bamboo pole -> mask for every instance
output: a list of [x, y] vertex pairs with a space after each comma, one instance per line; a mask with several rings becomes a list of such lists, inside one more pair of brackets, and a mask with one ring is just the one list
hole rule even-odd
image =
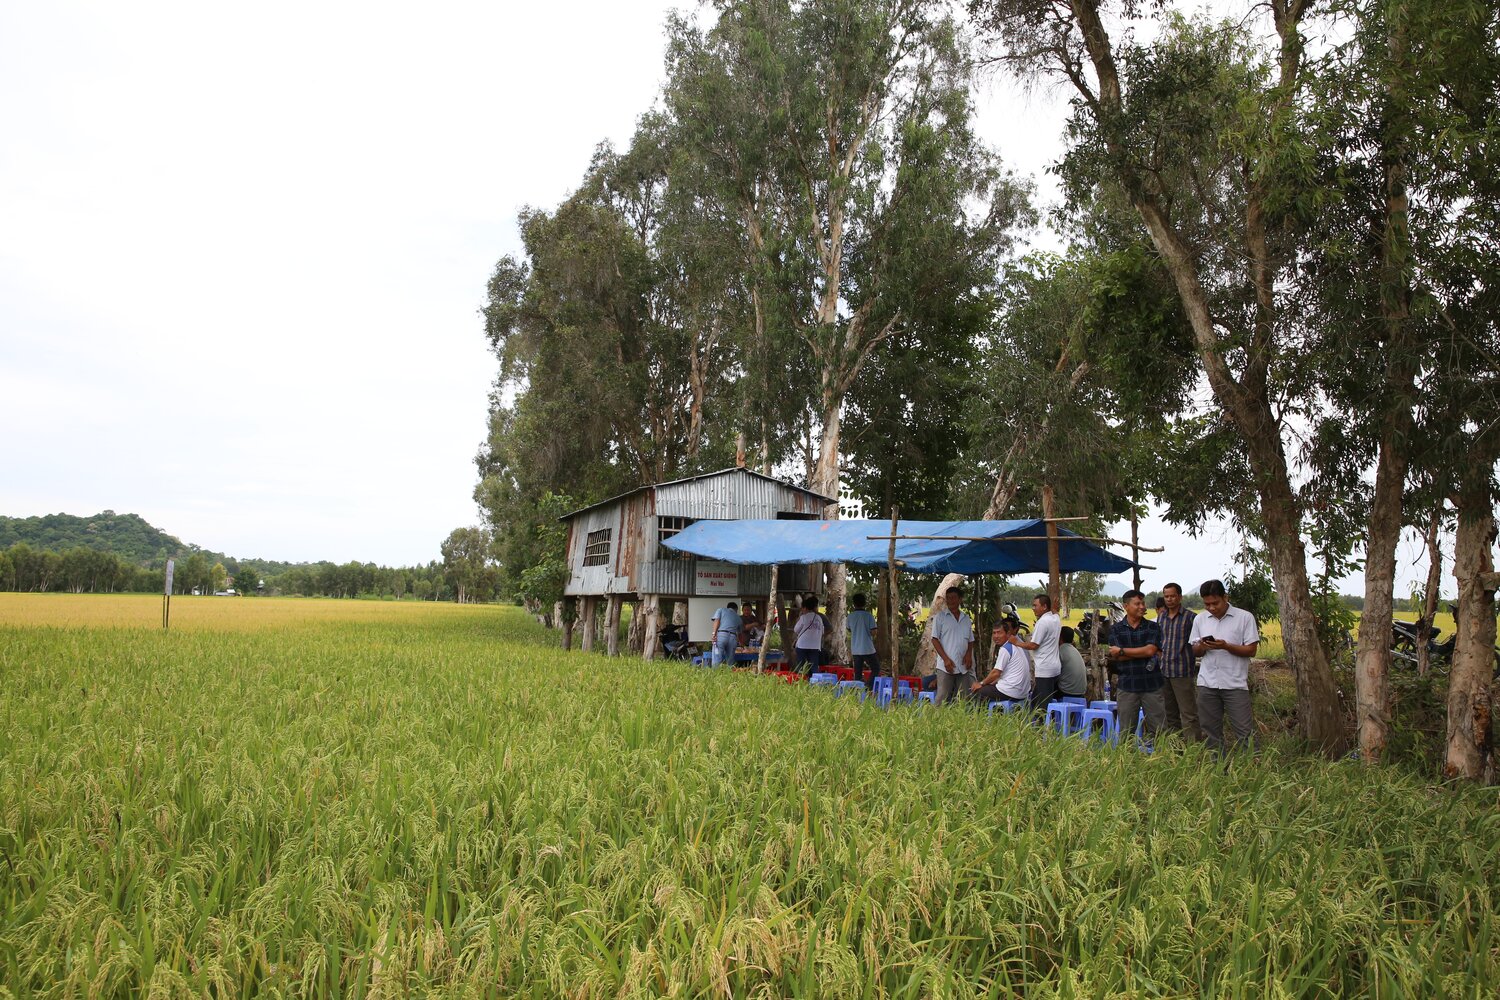
[[1044, 484], [1042, 491], [1043, 514], [1046, 519], [1048, 574], [1048, 592], [1052, 608], [1059, 608], [1061, 603], [1060, 556], [1056, 523], [1052, 519], [1054, 515], [1054, 492], [1051, 484]]
[[770, 571], [770, 581], [767, 601], [762, 617], [762, 636], [755, 669], [757, 674], [764, 672], [770, 638], [769, 634], [770, 630], [771, 611], [775, 607], [778, 584], [778, 564], [772, 563]]
[[900, 661], [899, 636], [899, 616], [897, 612], [899, 600], [897, 560], [895, 556], [899, 517], [899, 507], [893, 505], [891, 513], [891, 536], [889, 540], [887, 569], [888, 573], [887, 629], [892, 699], [894, 700]]
[[1142, 582], [1140, 574], [1139, 555], [1142, 550], [1138, 541], [1138, 517], [1133, 512], [1131, 520], [1131, 537], [1130, 546], [1132, 550], [1132, 560], [1136, 565], [1132, 568], [1133, 582], [1133, 589], [1140, 590]]
[[[1000, 543], [1019, 541], [1052, 541], [1051, 536], [1044, 535], [1026, 536], [964, 536], [942, 535], [897, 535], [897, 540], [923, 540], [986, 541]], [[1133, 543], [1097, 536], [1059, 535], [1055, 538], [1059, 543], [1078, 541], [1125, 546], [1129, 547]], [[1157, 547], [1136, 546], [1142, 552], [1164, 552], [1165, 548]], [[888, 540], [892, 536], [865, 535], [866, 540]]]

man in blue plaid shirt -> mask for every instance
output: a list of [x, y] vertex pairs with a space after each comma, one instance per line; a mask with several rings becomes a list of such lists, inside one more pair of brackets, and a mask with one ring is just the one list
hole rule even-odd
[[1161, 691], [1164, 681], [1155, 659], [1161, 645], [1161, 632], [1157, 623], [1146, 618], [1144, 596], [1140, 590], [1129, 590], [1123, 596], [1122, 601], [1126, 614], [1125, 620], [1111, 624], [1108, 654], [1118, 670], [1118, 688], [1116, 696], [1120, 731], [1124, 734], [1133, 732], [1139, 712], [1145, 711], [1143, 736], [1150, 741], [1165, 723], [1164, 699]]
[[1157, 662], [1165, 683], [1162, 689], [1165, 709], [1165, 725], [1168, 731], [1179, 730], [1187, 743], [1201, 740], [1196, 701], [1196, 681], [1198, 670], [1189, 639], [1195, 617], [1195, 612], [1182, 607], [1182, 589], [1175, 581], [1162, 587], [1162, 597], [1166, 607], [1158, 613], [1156, 620], [1161, 632], [1161, 647], [1157, 657]]

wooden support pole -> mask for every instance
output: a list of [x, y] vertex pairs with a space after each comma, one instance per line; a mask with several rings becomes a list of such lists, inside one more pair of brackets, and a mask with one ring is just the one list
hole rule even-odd
[[[1004, 543], [1019, 541], [1050, 541], [1049, 535], [1007, 536], [965, 536], [943, 535], [898, 535], [896, 540], [925, 540], [964, 541]], [[1131, 542], [1095, 536], [1058, 535], [1055, 540], [1060, 543], [1069, 542], [1087, 542], [1126, 546], [1130, 546]], [[1140, 552], [1164, 552], [1164, 548], [1155, 548], [1138, 546]], [[892, 536], [865, 535], [866, 540], [889, 540]]]
[[619, 656], [619, 630], [623, 600], [619, 594], [610, 594], [607, 600], [607, 607], [605, 619], [606, 637], [606, 653], [611, 657]]
[[1130, 546], [1132, 550], [1132, 561], [1135, 565], [1132, 570], [1133, 582], [1133, 589], [1141, 590], [1142, 582], [1140, 573], [1139, 556], [1142, 550], [1139, 544], [1138, 533], [1138, 516], [1133, 513], [1131, 520], [1131, 535]]
[[756, 663], [756, 670], [758, 674], [764, 672], [770, 639], [770, 621], [771, 609], [775, 606], [778, 583], [778, 577], [779, 565], [772, 563], [770, 570], [770, 577], [768, 597], [762, 616], [762, 636]]
[[1057, 528], [1054, 518], [1054, 490], [1050, 484], [1044, 484], [1042, 491], [1043, 514], [1046, 519], [1048, 574], [1048, 592], [1052, 608], [1061, 608], [1061, 599], [1060, 558]]
[[660, 623], [659, 619], [660, 599], [658, 594], [645, 595], [641, 604], [642, 634], [643, 639], [642, 658], [649, 661], [655, 658], [658, 652]]
[[582, 625], [580, 647], [582, 652], [588, 653], [593, 651], [596, 635], [597, 613], [597, 606], [598, 598], [594, 596], [584, 596], [581, 601], [581, 609]]
[[898, 533], [899, 507], [893, 504], [891, 512], [891, 536], [888, 549], [888, 599], [886, 605], [886, 624], [889, 662], [889, 675], [892, 683], [891, 692], [894, 697], [896, 680], [900, 672], [899, 617], [897, 610], [899, 604], [898, 563], [896, 559], [896, 537]]

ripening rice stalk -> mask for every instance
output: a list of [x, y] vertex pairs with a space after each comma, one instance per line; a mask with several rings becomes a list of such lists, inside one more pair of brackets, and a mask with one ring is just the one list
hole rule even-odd
[[1405, 775], [1267, 754], [1225, 768], [1196, 752], [1106, 750], [1047, 735], [1013, 717], [867, 705], [755, 676], [558, 652], [515, 608], [255, 599], [185, 606], [181, 631], [155, 631], [150, 599], [77, 597], [19, 604], [0, 598], [0, 903], [0, 985], [12, 995], [553, 996], [1345, 996], [1484, 996], [1500, 976], [1500, 820], [1491, 791], [1435, 789]]

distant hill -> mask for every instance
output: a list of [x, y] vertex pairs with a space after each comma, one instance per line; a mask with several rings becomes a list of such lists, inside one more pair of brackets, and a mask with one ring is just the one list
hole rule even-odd
[[[82, 516], [59, 513], [25, 518], [0, 517], [0, 550], [20, 541], [36, 549], [60, 552], [79, 547], [112, 553], [138, 565], [160, 565], [166, 558], [182, 556], [200, 550], [155, 527], [137, 514], [120, 514], [107, 510], [93, 516]], [[219, 554], [204, 552], [206, 557], [222, 559]]]

